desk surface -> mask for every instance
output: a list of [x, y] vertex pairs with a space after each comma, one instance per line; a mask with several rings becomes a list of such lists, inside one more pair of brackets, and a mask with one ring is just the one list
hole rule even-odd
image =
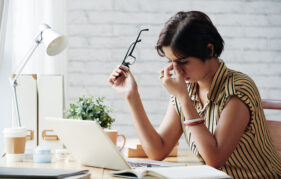
[[[29, 160], [22, 162], [10, 163], [6, 163], [5, 159], [1, 159], [0, 162], [0, 166], [15, 167], [22, 167], [51, 168], [55, 168], [76, 169], [86, 169], [90, 170], [91, 174], [91, 179], [99, 179], [114, 178], [118, 178], [116, 177], [112, 177], [107, 173], [113, 170], [100, 168], [90, 167], [82, 165], [76, 162], [68, 162], [52, 160], [52, 163], [35, 163], [31, 160]], [[168, 157], [163, 161], [184, 163], [186, 165], [200, 165], [199, 160], [194, 156], [190, 150], [186, 150], [182, 151], [178, 151], [178, 156], [176, 157]]]

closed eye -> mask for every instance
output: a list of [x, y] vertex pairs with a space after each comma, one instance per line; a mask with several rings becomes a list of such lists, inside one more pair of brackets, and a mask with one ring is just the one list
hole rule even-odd
[[188, 61], [179, 61], [181, 62], [177, 62], [177, 64], [182, 65], [188, 64]]

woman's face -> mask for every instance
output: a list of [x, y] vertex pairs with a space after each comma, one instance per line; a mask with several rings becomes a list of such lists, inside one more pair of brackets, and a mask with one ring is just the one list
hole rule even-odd
[[182, 58], [178, 59], [173, 53], [171, 48], [169, 46], [165, 46], [162, 48], [164, 52], [166, 57], [172, 62], [176, 62], [184, 72], [184, 77], [185, 81], [193, 82], [197, 82], [205, 78], [208, 74], [210, 69], [209, 70], [208, 60], [204, 62], [199, 59], [200, 58], [192, 57]]

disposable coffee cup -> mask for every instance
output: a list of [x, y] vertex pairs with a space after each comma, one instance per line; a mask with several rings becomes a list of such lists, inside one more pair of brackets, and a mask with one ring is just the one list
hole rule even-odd
[[19, 162], [23, 160], [24, 159], [25, 147], [27, 131], [26, 128], [20, 127], [16, 128], [5, 128], [3, 132], [4, 136], [4, 143], [5, 147], [6, 157], [7, 162]]

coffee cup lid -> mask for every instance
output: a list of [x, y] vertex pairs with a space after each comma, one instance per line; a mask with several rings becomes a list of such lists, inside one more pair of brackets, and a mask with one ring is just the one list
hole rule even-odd
[[3, 131], [4, 136], [9, 137], [25, 137], [27, 135], [27, 131], [25, 127], [16, 127], [14, 128], [5, 128]]

